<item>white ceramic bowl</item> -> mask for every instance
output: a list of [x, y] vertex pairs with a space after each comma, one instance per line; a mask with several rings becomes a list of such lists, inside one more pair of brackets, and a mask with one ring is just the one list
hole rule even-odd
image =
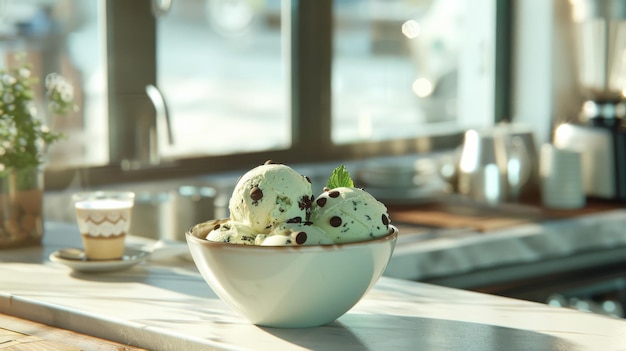
[[291, 328], [312, 327], [330, 323], [351, 309], [376, 282], [383, 273], [395, 247], [398, 233], [394, 226], [389, 235], [375, 240], [354, 243], [318, 246], [290, 246], [270, 247], [212, 242], [203, 238], [221, 219], [195, 225], [185, 234], [194, 261], [201, 274], [212, 289], [220, 298], [254, 324], [272, 327]]

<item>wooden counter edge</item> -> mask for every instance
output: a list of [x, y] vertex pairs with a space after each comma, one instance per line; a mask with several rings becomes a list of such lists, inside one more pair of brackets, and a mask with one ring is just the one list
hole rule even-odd
[[11, 316], [0, 313], [0, 350], [4, 349], [8, 350], [17, 351], [25, 350], [32, 351], [47, 350], [70, 351], [77, 351], [81, 350], [88, 351], [146, 351], [146, 349], [139, 348], [82, 334]]

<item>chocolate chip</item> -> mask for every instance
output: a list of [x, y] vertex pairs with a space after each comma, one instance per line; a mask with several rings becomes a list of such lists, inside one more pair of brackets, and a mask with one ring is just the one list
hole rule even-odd
[[299, 207], [299, 209], [304, 210], [310, 208], [312, 204], [311, 203], [311, 198], [307, 195], [303, 195], [300, 199], [298, 203]]
[[382, 222], [385, 226], [389, 225], [390, 222], [389, 219], [386, 214], [382, 214]]
[[321, 197], [317, 199], [316, 202], [319, 207], [324, 207], [327, 201], [327, 198], [323, 197]]
[[332, 198], [336, 198], [340, 195], [339, 191], [335, 191], [337, 190], [329, 192], [328, 196]]
[[258, 201], [263, 198], [263, 193], [261, 189], [257, 187], [253, 187], [250, 192], [250, 196], [253, 201]]
[[213, 229], [214, 230], [215, 230], [219, 229], [221, 225], [220, 224], [216, 224]]
[[307, 181], [308, 183], [312, 183], [310, 178], [308, 176], [304, 176], [304, 177]]
[[301, 223], [302, 221], [301, 217], [293, 217], [295, 218], [288, 219], [287, 222], [288, 223]]
[[323, 191], [326, 192], [327, 192], [331, 189], [328, 187], [323, 187]]
[[300, 245], [304, 244], [305, 243], [307, 239], [307, 235], [306, 232], [302, 231], [300, 231], [292, 234], [292, 237], [295, 238], [295, 242]]
[[342, 220], [341, 218], [337, 216], [333, 216], [329, 221], [330, 225], [334, 227], [338, 227], [341, 226], [342, 222]]

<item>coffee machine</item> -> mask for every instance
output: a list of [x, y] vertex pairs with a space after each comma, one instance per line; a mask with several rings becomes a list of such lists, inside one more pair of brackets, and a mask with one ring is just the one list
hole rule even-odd
[[580, 91], [584, 99], [577, 121], [558, 126], [554, 134], [554, 143], [556, 147], [576, 150], [582, 153], [583, 179], [586, 194], [591, 197], [614, 200], [626, 201], [626, 0], [570, 0], [575, 56]]

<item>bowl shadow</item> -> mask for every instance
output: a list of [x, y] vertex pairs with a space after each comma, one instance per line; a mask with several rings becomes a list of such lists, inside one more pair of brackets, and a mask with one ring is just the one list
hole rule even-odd
[[[462, 321], [409, 316], [361, 314], [346, 314], [330, 324], [314, 328], [288, 329], [260, 327], [264, 331], [295, 345], [312, 350], [376, 350], [380, 349], [395, 350], [411, 350], [415, 349], [434, 350], [525, 350], [578, 350], [584, 348], [567, 340], [533, 331]], [[334, 348], [328, 347], [335, 344]]]

